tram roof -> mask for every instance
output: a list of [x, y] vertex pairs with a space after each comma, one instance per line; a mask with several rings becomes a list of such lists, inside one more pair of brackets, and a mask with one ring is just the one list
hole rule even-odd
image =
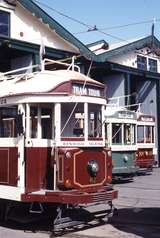
[[64, 88], [59, 89], [59, 91], [56, 90], [59, 86], [70, 81], [74, 82], [74, 81], [79, 83], [83, 85], [88, 84], [97, 86], [101, 87], [105, 86], [101, 83], [85, 75], [75, 71], [69, 70], [57, 70], [53, 71], [45, 70], [44, 71], [40, 71], [38, 72], [21, 75], [22, 76], [19, 75], [11, 77], [2, 76], [3, 80], [2, 80], [0, 76], [0, 97], [8, 96], [12, 95], [30, 93], [52, 93], [56, 92], [63, 93]]

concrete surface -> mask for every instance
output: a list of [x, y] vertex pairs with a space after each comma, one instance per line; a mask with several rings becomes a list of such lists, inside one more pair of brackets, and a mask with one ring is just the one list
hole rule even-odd
[[[118, 215], [115, 215], [108, 223], [100, 224], [93, 222], [90, 226], [86, 227], [82, 227], [76, 231], [71, 230], [60, 237], [67, 238], [110, 238], [160, 238], [160, 168], [155, 168], [152, 174], [148, 175], [138, 176], [133, 179], [135, 180], [131, 182], [127, 182], [119, 183], [114, 185], [119, 191], [119, 197], [115, 202], [114, 200], [114, 204], [118, 210]], [[47, 238], [52, 237], [49, 231], [48, 232], [49, 227], [43, 222], [32, 225], [30, 224], [24, 225], [11, 222], [6, 223], [0, 224], [0, 238]]]

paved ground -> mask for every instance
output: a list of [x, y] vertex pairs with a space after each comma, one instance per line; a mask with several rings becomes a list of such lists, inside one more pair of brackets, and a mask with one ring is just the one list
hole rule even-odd
[[[135, 178], [133, 182], [116, 184], [115, 186], [119, 191], [119, 198], [114, 203], [118, 210], [118, 215], [112, 218], [109, 223], [100, 225], [93, 223], [90, 227], [86, 227], [80, 230], [76, 231], [72, 231], [61, 236], [61, 237], [66, 238], [108, 238], [160, 238], [160, 168], [155, 169], [152, 175], [139, 176]], [[49, 238], [50, 234], [48, 231], [48, 226], [43, 222], [25, 226], [23, 225], [11, 222], [0, 225], [0, 238]]]

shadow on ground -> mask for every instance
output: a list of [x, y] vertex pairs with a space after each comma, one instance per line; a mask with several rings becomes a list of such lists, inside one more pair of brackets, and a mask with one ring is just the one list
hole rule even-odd
[[111, 218], [110, 222], [113, 226], [119, 230], [145, 238], [160, 238], [160, 208], [124, 208], [118, 210], [118, 215]]

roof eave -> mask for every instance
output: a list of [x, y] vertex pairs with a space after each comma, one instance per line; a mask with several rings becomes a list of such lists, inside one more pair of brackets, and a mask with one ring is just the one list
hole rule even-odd
[[95, 54], [92, 52], [82, 43], [76, 38], [68, 31], [61, 25], [50, 16], [36, 4], [31, 0], [19, 0], [19, 2], [23, 7], [29, 11], [35, 16], [39, 19], [42, 19], [43, 23], [49, 25], [49, 27], [53, 30], [65, 40], [78, 48], [80, 52], [80, 54], [87, 58], [87, 59], [96, 61], [98, 60]]

